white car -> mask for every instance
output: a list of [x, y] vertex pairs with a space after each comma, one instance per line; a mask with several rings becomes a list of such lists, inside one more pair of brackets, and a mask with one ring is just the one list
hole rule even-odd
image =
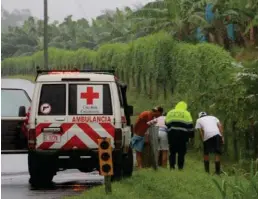
[[2, 133], [1, 134], [1, 146], [2, 144], [1, 153], [15, 153], [23, 151], [27, 152], [27, 147], [26, 132], [22, 132], [22, 127], [24, 122], [26, 118], [26, 113], [30, 106], [32, 96], [34, 89], [34, 84], [28, 80], [18, 79], [4, 79], [4, 77], [1, 81], [1, 120], [2, 124], [1, 129]]
[[30, 176], [30, 183], [35, 186], [51, 182], [54, 176], [59, 171], [69, 169], [78, 169], [83, 172], [90, 172], [95, 170], [99, 170], [98, 149], [97, 139], [105, 136], [112, 139], [114, 174], [113, 179], [119, 179], [123, 176], [131, 176], [133, 169], [133, 154], [130, 145], [132, 134], [131, 130], [130, 117], [133, 113], [133, 107], [127, 104], [126, 95], [126, 86], [118, 81], [114, 75], [114, 71], [77, 71], [38, 71], [38, 75], [33, 96], [28, 127], [29, 128], [28, 139], [29, 152], [28, 155], [28, 164]]
[[2, 78], [1, 81], [1, 151], [2, 167], [1, 171], [2, 175], [7, 175], [17, 173], [28, 173], [27, 162], [27, 139], [25, 129], [22, 128], [25, 120], [25, 115], [29, 108], [34, 89], [34, 83], [27, 80], [21, 79], [6, 78]]

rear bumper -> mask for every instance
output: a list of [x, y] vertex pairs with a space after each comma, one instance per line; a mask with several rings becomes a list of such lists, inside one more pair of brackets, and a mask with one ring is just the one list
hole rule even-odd
[[[98, 149], [93, 149], [81, 150], [78, 149], [74, 150], [29, 150], [29, 154], [30, 153], [41, 155], [62, 155], [60, 156], [65, 155], [63, 156], [68, 155], [84, 156], [86, 155], [98, 155]], [[123, 149], [113, 149], [113, 152], [121, 151]]]
[[[99, 170], [99, 161], [98, 152], [97, 148], [92, 150], [71, 150], [67, 151], [47, 150], [30, 150], [29, 153], [30, 156], [35, 158], [37, 162], [46, 162], [46, 163], [54, 165], [56, 171], [70, 169], [77, 169], [82, 170], [86, 172], [89, 172], [95, 169]], [[112, 155], [114, 159], [114, 157], [118, 150], [114, 150]]]
[[98, 149], [94, 149], [90, 150], [29, 150], [29, 153], [31, 153], [39, 155], [53, 155], [57, 156], [74, 155], [78, 156], [83, 155], [93, 155], [97, 153], [98, 153]]
[[97, 169], [99, 168], [98, 151], [96, 150], [76, 150], [64, 151], [42, 150], [33, 150], [35, 151], [30, 150], [29, 153], [29, 157], [33, 157], [34, 161], [40, 162], [43, 164], [51, 164], [55, 171], [57, 171], [69, 169], [79, 169], [86, 171], [86, 172], [91, 171], [95, 168]]

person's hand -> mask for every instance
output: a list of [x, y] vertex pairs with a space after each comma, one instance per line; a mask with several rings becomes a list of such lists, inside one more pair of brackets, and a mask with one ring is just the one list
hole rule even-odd
[[149, 142], [149, 133], [146, 133], [144, 137], [145, 143], [148, 144]]
[[222, 144], [224, 144], [224, 137], [222, 135]]
[[193, 138], [189, 138], [188, 140], [188, 144], [189, 146], [193, 146], [194, 144], [194, 139]]

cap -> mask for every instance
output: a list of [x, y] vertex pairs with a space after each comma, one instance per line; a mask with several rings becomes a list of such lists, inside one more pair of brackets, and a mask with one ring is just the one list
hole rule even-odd
[[198, 114], [199, 118], [200, 118], [204, 116], [207, 116], [207, 113], [205, 112], [201, 112]]

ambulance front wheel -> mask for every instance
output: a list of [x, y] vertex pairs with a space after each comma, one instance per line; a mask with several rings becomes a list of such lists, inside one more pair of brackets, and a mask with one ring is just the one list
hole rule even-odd
[[130, 147], [127, 154], [124, 155], [123, 160], [123, 177], [131, 177], [133, 172], [134, 163], [133, 158], [134, 160], [133, 155], [133, 151], [131, 147]]
[[114, 174], [111, 179], [113, 181], [117, 181], [122, 179], [123, 178], [130, 177], [132, 176], [133, 168], [133, 152], [131, 148], [130, 147], [127, 154], [124, 154], [122, 150], [121, 151], [117, 151], [114, 153], [113, 162], [113, 168]]
[[113, 171], [114, 175], [111, 177], [111, 181], [118, 181], [122, 179], [123, 173], [123, 168], [122, 164], [123, 160], [123, 154], [122, 150], [118, 150], [113, 153]]

